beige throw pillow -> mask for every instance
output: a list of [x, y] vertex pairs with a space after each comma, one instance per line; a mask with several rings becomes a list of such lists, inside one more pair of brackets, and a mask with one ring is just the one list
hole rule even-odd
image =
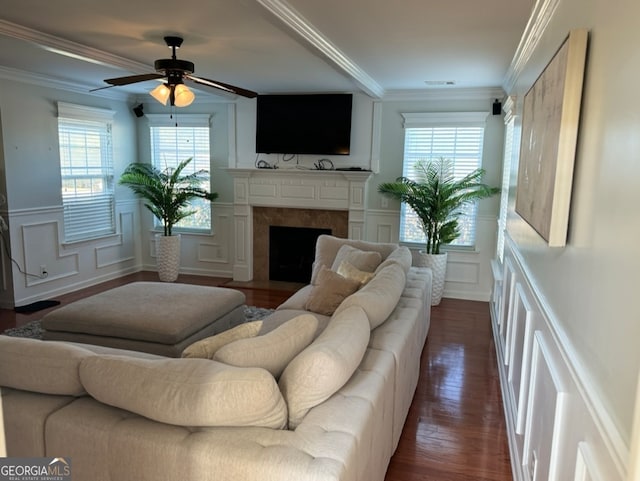
[[347, 297], [357, 291], [361, 285], [359, 281], [346, 278], [335, 272], [323, 266], [316, 280], [316, 285], [313, 286], [305, 303], [305, 310], [325, 315], [331, 315], [342, 302]]
[[262, 327], [262, 320], [258, 320], [241, 324], [230, 329], [222, 332], [216, 335], [205, 338], [198, 341], [185, 348], [180, 357], [187, 358], [199, 358], [212, 359], [217, 351], [224, 346], [240, 339], [250, 338], [256, 336]]
[[382, 261], [382, 257], [380, 253], [376, 251], [364, 251], [345, 244], [339, 249], [331, 268], [332, 270], [337, 271], [340, 265], [343, 261], [347, 261], [355, 267], [360, 270], [368, 272], [374, 272], [375, 270]]
[[215, 353], [213, 360], [239, 367], [259, 367], [267, 370], [277, 379], [292, 359], [306, 347], [314, 338], [318, 324], [317, 318], [309, 314], [303, 314], [288, 321], [266, 334], [246, 339], [241, 339], [224, 346]]
[[375, 274], [371, 272], [362, 271], [347, 261], [342, 261], [337, 271], [337, 273], [341, 275], [346, 278], [358, 281], [362, 286], [368, 282], [373, 278]]

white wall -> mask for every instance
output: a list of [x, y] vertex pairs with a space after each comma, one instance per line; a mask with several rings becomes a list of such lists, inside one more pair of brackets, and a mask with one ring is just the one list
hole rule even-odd
[[638, 79], [640, 75], [640, 31], [637, 27], [640, 5], [636, 0], [621, 0], [613, 3], [602, 0], [560, 0], [534, 51], [508, 93], [517, 96], [517, 105], [520, 110], [523, 96], [572, 28], [589, 28], [590, 37], [577, 150], [567, 246], [563, 248], [551, 248], [514, 211], [517, 171], [517, 161], [512, 169], [507, 230], [513, 241], [513, 252], [521, 262], [523, 272], [551, 325], [561, 339], [561, 343], [580, 385], [589, 387], [584, 392], [589, 405], [601, 408], [597, 415], [609, 439], [616, 443], [616, 449], [625, 464], [630, 442], [640, 354], [640, 325], [635, 297], [639, 286], [637, 273], [640, 269], [637, 241], [640, 237], [640, 220], [636, 208], [640, 201], [638, 182], [640, 178], [640, 104], [638, 100]]
[[[135, 117], [130, 109], [142, 100], [145, 113], [171, 113], [153, 100], [144, 98], [129, 102], [46, 87], [41, 84], [1, 79], [0, 117], [2, 128], [0, 192], [6, 191], [9, 203], [2, 212], [11, 222], [10, 238], [14, 257], [31, 271], [45, 264], [50, 274], [45, 280], [24, 277], [4, 259], [5, 280], [0, 301], [4, 306], [18, 305], [72, 290], [136, 270], [155, 268], [155, 248], [152, 218], [127, 188], [116, 186], [118, 230], [116, 237], [69, 245], [63, 243], [56, 103], [61, 101], [116, 110], [114, 121], [114, 155], [117, 178], [130, 161], [150, 162], [148, 119]], [[397, 241], [400, 205], [390, 200], [386, 208], [376, 191], [378, 183], [398, 177], [402, 168], [403, 132], [399, 111], [489, 111], [493, 98], [501, 94], [501, 89], [486, 89], [481, 91], [441, 92], [422, 98], [407, 97], [375, 102], [366, 95], [354, 94], [351, 156], [329, 156], [336, 166], [357, 166], [375, 171], [368, 183], [365, 219], [365, 238], [374, 241]], [[220, 194], [213, 211], [214, 232], [210, 234], [184, 234], [182, 244], [182, 272], [215, 276], [232, 276], [235, 244], [233, 220], [233, 178], [226, 169], [253, 167], [255, 162], [255, 100], [213, 101], [204, 98], [185, 109], [179, 109], [173, 114], [177, 123], [183, 113], [206, 113], [211, 115], [212, 189]], [[495, 240], [497, 200], [493, 199], [481, 203], [476, 252], [451, 253], [445, 296], [487, 300], [490, 292], [489, 261], [493, 255]], [[503, 126], [500, 116], [488, 116], [484, 165], [488, 172], [487, 181], [498, 185]], [[281, 169], [296, 168], [296, 159], [285, 163], [280, 155], [260, 155], [261, 159], [278, 164]], [[300, 166], [311, 167], [321, 156], [299, 156]]]
[[63, 220], [57, 124], [57, 102], [60, 101], [114, 110], [113, 139], [115, 172], [117, 177], [127, 163], [136, 159], [136, 145], [135, 130], [129, 108], [125, 102], [53, 89], [23, 82], [0, 80], [0, 111], [2, 122], [1, 166], [7, 202], [1, 213], [9, 220], [10, 232], [5, 234], [10, 238], [11, 254], [23, 271], [37, 274], [41, 265], [46, 265], [49, 275], [45, 280], [24, 275], [3, 256], [2, 291], [0, 295], [0, 304], [4, 307], [24, 304], [71, 290], [137, 270], [140, 265], [138, 234], [138, 204], [126, 190], [116, 186], [116, 213], [117, 235], [93, 241], [70, 244], [63, 243]]
[[[219, 194], [218, 200], [214, 204], [212, 210], [213, 233], [181, 233], [181, 273], [226, 277], [232, 276], [234, 250], [233, 229], [233, 179], [227, 172], [229, 153], [229, 101], [212, 102], [202, 98], [186, 108], [177, 109], [173, 114], [150, 97], [144, 104], [144, 114], [155, 114], [172, 115], [179, 126], [181, 114], [205, 114], [210, 115], [211, 190]], [[160, 231], [153, 228], [153, 218], [147, 209], [142, 208], [140, 232], [142, 249], [142, 263], [145, 270], [155, 270], [155, 234]], [[151, 159], [149, 123], [145, 117], [136, 118], [138, 146], [138, 161], [150, 163]]]
[[[402, 113], [415, 112], [491, 111], [492, 104], [496, 97], [502, 98], [503, 92], [499, 89], [457, 90], [440, 90], [426, 95], [389, 99], [382, 102], [380, 149], [380, 172], [369, 181], [369, 193], [367, 205], [367, 222], [371, 240], [398, 242], [400, 203], [377, 194], [377, 186], [383, 182], [393, 181], [402, 174], [402, 164], [404, 145], [404, 134]], [[473, 252], [448, 248], [449, 252], [444, 297], [448, 297], [488, 301], [492, 287], [490, 263], [495, 253], [499, 196], [480, 201], [478, 213], [477, 242]], [[486, 171], [485, 182], [496, 187], [500, 185], [504, 128], [503, 116], [489, 113], [486, 123], [482, 164]]]

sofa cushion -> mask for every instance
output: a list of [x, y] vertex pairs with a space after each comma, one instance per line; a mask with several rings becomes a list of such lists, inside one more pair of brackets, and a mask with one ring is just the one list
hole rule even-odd
[[332, 315], [335, 310], [343, 301], [348, 296], [356, 292], [361, 285], [359, 281], [346, 278], [322, 265], [322, 268], [316, 280], [316, 284], [311, 289], [305, 303], [305, 309], [309, 311], [325, 315]]
[[343, 245], [347, 245], [363, 251], [371, 251], [380, 253], [382, 259], [384, 259], [399, 246], [397, 244], [387, 243], [380, 243], [341, 238], [324, 234], [317, 238], [311, 283], [315, 282], [315, 278], [318, 274], [322, 265], [330, 268], [333, 264], [340, 249]]
[[210, 426], [260, 426], [280, 429], [287, 426], [287, 408], [274, 378], [266, 370], [255, 368], [239, 368], [204, 359], [176, 359], [148, 360], [106, 355], [97, 355], [84, 359], [80, 364], [80, 378], [85, 389], [93, 397], [102, 403], [133, 412], [153, 420], [173, 425], [205, 427]]
[[391, 263], [398, 263], [403, 269], [406, 275], [408, 272], [412, 265], [412, 255], [410, 250], [405, 246], [400, 246], [395, 250], [376, 268], [376, 273], [378, 272]]
[[262, 326], [262, 320], [258, 320], [241, 324], [215, 335], [200, 340], [187, 347], [182, 353], [182, 358], [201, 358], [212, 359], [217, 351], [224, 346], [228, 344], [241, 339], [250, 338], [257, 335]]
[[289, 409], [289, 428], [293, 429], [299, 424], [310, 409], [328, 399], [344, 385], [356, 370], [366, 350], [370, 335], [369, 323], [365, 312], [359, 306], [354, 306], [333, 316], [327, 327], [314, 342], [291, 361], [280, 378], [279, 385]]
[[239, 367], [259, 367], [268, 370], [277, 380], [291, 360], [313, 340], [318, 326], [318, 321], [314, 315], [304, 314], [291, 319], [268, 333], [250, 338], [237, 340], [222, 347], [215, 353], [213, 359], [223, 363]]
[[357, 292], [346, 298], [336, 309], [335, 314], [336, 314], [352, 306], [360, 306], [366, 313], [370, 323], [370, 328], [373, 329], [382, 324], [388, 317], [395, 307], [404, 289], [406, 278], [403, 268], [398, 263], [393, 263], [388, 265], [377, 273], [374, 278]]
[[79, 396], [85, 394], [79, 375], [79, 365], [82, 360], [94, 356], [92, 352], [77, 346], [58, 341], [44, 341], [35, 339], [0, 336], [0, 385], [26, 391], [50, 394]]
[[337, 273], [346, 278], [358, 281], [362, 286], [368, 282], [373, 278], [375, 274], [373, 272], [369, 272], [359, 269], [349, 262], [347, 261], [342, 261], [337, 269]]

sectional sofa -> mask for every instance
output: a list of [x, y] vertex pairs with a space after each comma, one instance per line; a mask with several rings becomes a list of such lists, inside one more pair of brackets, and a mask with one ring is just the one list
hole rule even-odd
[[74, 481], [155, 481], [159, 480], [214, 481], [312, 481], [383, 481], [389, 461], [396, 448], [417, 385], [421, 354], [430, 324], [431, 271], [426, 268], [411, 267], [411, 254], [406, 247], [321, 236], [318, 240], [311, 284], [300, 290], [264, 320], [247, 323], [189, 346], [179, 359], [97, 346], [0, 336], [0, 380], [7, 455], [14, 457], [50, 456], [71, 458]]

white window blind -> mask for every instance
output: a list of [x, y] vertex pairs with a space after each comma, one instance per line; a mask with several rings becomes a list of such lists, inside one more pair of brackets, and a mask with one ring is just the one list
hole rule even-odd
[[[165, 116], [147, 115], [150, 120], [151, 152], [152, 164], [161, 170], [175, 167], [181, 162], [189, 158], [193, 159], [184, 170], [183, 174], [193, 173], [200, 170], [211, 171], [209, 115], [180, 115], [178, 125], [168, 123]], [[175, 225], [176, 228], [186, 230], [211, 230], [211, 207], [209, 201], [202, 199], [196, 199], [190, 202], [190, 209], [197, 211]], [[204, 181], [201, 187], [210, 190], [210, 181]], [[155, 225], [160, 227], [160, 221], [155, 218]]]
[[[405, 136], [403, 166], [403, 176], [417, 180], [416, 163], [436, 161], [443, 157], [453, 162], [454, 178], [459, 179], [481, 167], [482, 159], [485, 119], [489, 112], [458, 112], [454, 113], [408, 113], [402, 114], [404, 118]], [[401, 206], [400, 231], [400, 242], [425, 244], [426, 238], [417, 215], [404, 202]], [[477, 203], [468, 204], [459, 221], [461, 236], [452, 245], [471, 247], [475, 245], [475, 239], [477, 212]]]
[[58, 103], [58, 126], [64, 219], [65, 241], [70, 242], [94, 238], [115, 233], [114, 198], [114, 171], [113, 167], [111, 123], [113, 111]]

